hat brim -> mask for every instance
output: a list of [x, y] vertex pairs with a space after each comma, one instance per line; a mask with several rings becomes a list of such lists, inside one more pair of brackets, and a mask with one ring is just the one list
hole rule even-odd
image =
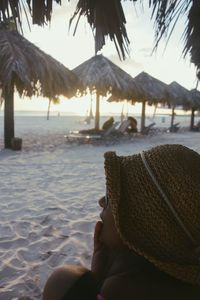
[[[117, 156], [115, 152], [108, 152], [104, 154], [105, 160], [105, 165], [106, 185], [110, 203], [111, 210], [114, 218], [116, 228], [124, 244], [130, 249], [131, 249], [148, 260], [161, 270], [176, 278], [189, 283], [197, 285], [200, 285], [200, 266], [195, 263], [187, 263], [180, 261], [176, 262], [173, 258], [170, 261], [170, 257], [164, 257], [162, 258], [158, 256], [155, 249], [155, 256], [153, 250], [148, 251], [148, 241], [141, 241], [146, 237], [138, 234], [137, 236], [133, 234], [131, 240], [129, 237], [130, 230], [129, 226], [130, 220], [130, 213], [127, 211], [131, 208], [128, 202], [132, 200], [128, 199], [123, 199], [127, 203], [123, 203], [121, 200], [124, 196], [125, 183], [123, 183], [127, 178], [123, 178], [126, 172], [128, 177], [129, 168], [128, 163], [132, 163], [131, 167], [136, 169], [138, 172], [134, 180], [132, 180], [132, 184], [134, 184], [134, 188], [137, 189], [138, 184], [142, 182], [148, 174], [144, 175], [144, 167], [140, 155], [134, 155], [130, 157], [127, 157], [127, 165], [125, 162], [122, 168], [123, 157]], [[151, 186], [154, 191], [155, 197], [157, 197], [159, 202], [160, 196], [155, 186]], [[182, 238], [182, 233], [179, 227], [177, 230], [177, 235], [181, 236], [180, 239], [184, 239], [184, 233]], [[138, 205], [136, 201], [139, 193], [145, 198], [141, 193], [145, 192], [137, 190], [137, 195], [134, 200], [136, 205]], [[137, 219], [135, 222], [135, 231], [141, 230], [137, 226]], [[172, 227], [176, 227], [176, 222], [170, 217], [172, 220]], [[160, 201], [161, 205], [165, 205]], [[127, 222], [123, 222], [126, 218]], [[163, 221], [161, 217], [160, 222]]]

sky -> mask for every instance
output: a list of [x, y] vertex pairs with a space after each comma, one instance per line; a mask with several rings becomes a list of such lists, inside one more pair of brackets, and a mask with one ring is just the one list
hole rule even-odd
[[[140, 3], [135, 4], [131, 1], [123, 1], [123, 5], [127, 23], [127, 31], [130, 42], [130, 56], [121, 62], [116, 51], [114, 44], [110, 42], [108, 37], [106, 45], [100, 53], [101, 53], [124, 70], [134, 77], [144, 71], [164, 82], [168, 84], [175, 80], [189, 90], [196, 87], [196, 73], [194, 65], [190, 63], [189, 57], [183, 58], [182, 53], [184, 45], [182, 35], [186, 21], [184, 18], [180, 20], [165, 50], [166, 40], [161, 42], [157, 51], [152, 54], [152, 50], [154, 45], [154, 21], [149, 19], [151, 13], [147, 6], [142, 8]], [[94, 41], [92, 32], [85, 18], [82, 18], [74, 37], [73, 30], [76, 22], [74, 22], [72, 27], [69, 31], [69, 21], [75, 9], [75, 5], [77, 1], [64, 1], [62, 6], [54, 4], [54, 10], [52, 16], [52, 20], [50, 25], [41, 27], [36, 25], [31, 26], [31, 32], [23, 21], [25, 37], [36, 45], [41, 49], [65, 65], [67, 68], [72, 69], [93, 56], [94, 56]], [[66, 112], [71, 112], [84, 115], [89, 108], [91, 99], [90, 94], [87, 97], [79, 99], [65, 99], [61, 96], [60, 105], [51, 105], [51, 111]], [[16, 95], [15, 106], [15, 110], [42, 110], [46, 111], [48, 106], [48, 100], [44, 99], [32, 98], [31, 102], [24, 99], [19, 99]], [[122, 103], [115, 104], [111, 104], [102, 99], [101, 104], [101, 112], [110, 114], [120, 112], [122, 108]], [[132, 107], [128, 104], [128, 109], [138, 113], [140, 110], [140, 105]], [[93, 102], [93, 110], [95, 106], [94, 96], [92, 96]]]

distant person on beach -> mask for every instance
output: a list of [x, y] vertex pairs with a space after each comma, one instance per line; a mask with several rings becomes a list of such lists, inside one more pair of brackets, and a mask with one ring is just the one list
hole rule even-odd
[[105, 152], [105, 161], [106, 189], [105, 195], [99, 200], [99, 204], [102, 209], [100, 216], [101, 220], [97, 221], [94, 232], [94, 247], [90, 271], [80, 266], [64, 266], [56, 270], [49, 278], [44, 289], [43, 300], [73, 300], [77, 299], [110, 300], [190, 300], [200, 299], [200, 154], [182, 145], [170, 144], [158, 146], [138, 154], [127, 156], [117, 156], [115, 152]]
[[112, 117], [111, 117], [107, 120], [106, 120], [102, 126], [102, 130], [106, 130], [110, 128], [112, 126], [114, 122], [114, 118]]
[[134, 117], [130, 116], [126, 119], [129, 121], [129, 126], [127, 127], [126, 132], [131, 133], [139, 132], [138, 131], [137, 126], [137, 121]]

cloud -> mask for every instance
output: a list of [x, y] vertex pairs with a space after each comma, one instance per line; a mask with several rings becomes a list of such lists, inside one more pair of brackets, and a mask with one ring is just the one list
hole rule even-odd
[[111, 61], [120, 67], [124, 69], [128, 67], [129, 68], [134, 68], [138, 69], [142, 68], [142, 64], [141, 63], [136, 61], [132, 58], [126, 58], [125, 60], [121, 61], [118, 56], [113, 54], [108, 57]]

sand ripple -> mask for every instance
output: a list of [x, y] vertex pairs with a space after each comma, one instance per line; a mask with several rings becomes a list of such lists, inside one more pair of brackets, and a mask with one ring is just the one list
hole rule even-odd
[[93, 229], [100, 212], [97, 202], [99, 197], [103, 195], [105, 190], [104, 182], [103, 152], [108, 151], [115, 151], [119, 154], [126, 155], [134, 153], [162, 143], [182, 143], [200, 152], [199, 133], [192, 134], [186, 133], [162, 135], [140, 138], [128, 144], [94, 146], [90, 145], [80, 145], [76, 147], [72, 145], [67, 145], [63, 138], [64, 134], [64, 129], [62, 134], [57, 132], [38, 135], [38, 131], [24, 135], [24, 149], [20, 152], [13, 152], [4, 150], [0, 151], [1, 187], [0, 216], [0, 300], [21, 300], [40, 299], [45, 282], [53, 269], [65, 263], [83, 264], [89, 267], [91, 258]]

